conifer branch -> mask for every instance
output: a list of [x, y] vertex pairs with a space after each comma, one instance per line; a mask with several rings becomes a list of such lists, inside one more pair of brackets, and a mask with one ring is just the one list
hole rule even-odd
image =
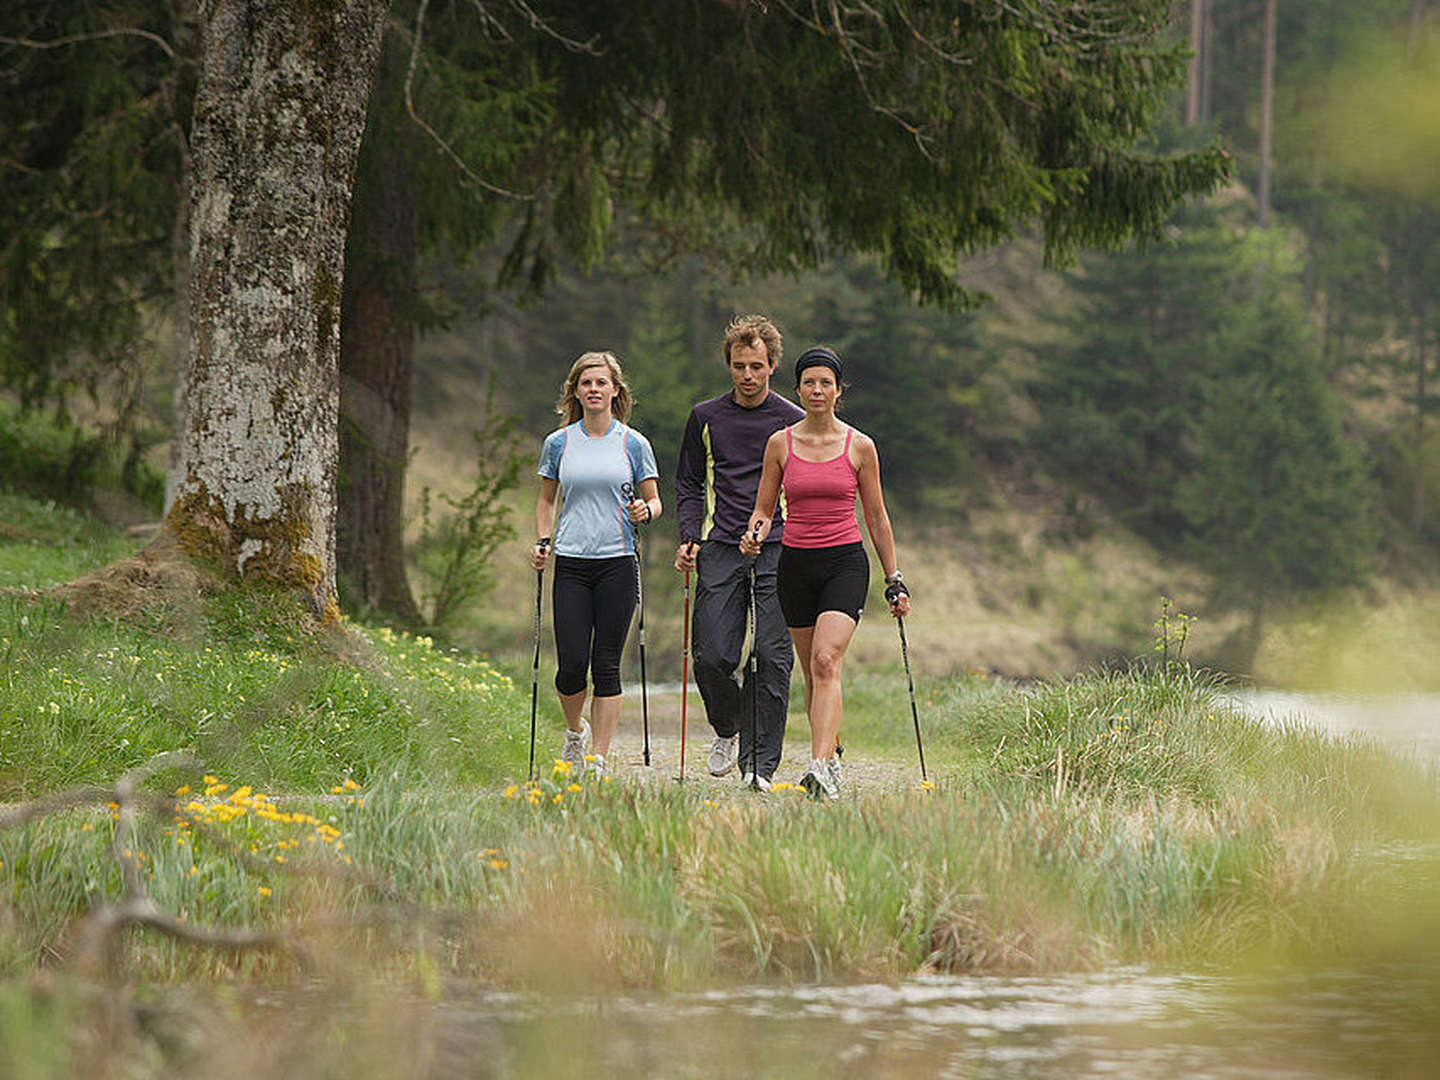
[[49, 50], [92, 41], [127, 36], [139, 37], [156, 45], [172, 60], [178, 59], [176, 52], [164, 38], [152, 32], [133, 27], [122, 27], [73, 35], [47, 41], [37, 41], [29, 39], [0, 36], [0, 43], [35, 50]]
[[410, 55], [403, 89], [405, 107], [408, 115], [437, 145], [472, 183], [495, 195], [520, 201], [533, 201], [537, 195], [515, 192], [486, 180], [475, 172], [442, 136], [419, 114], [413, 99], [413, 84], [423, 39], [423, 24], [430, 0], [421, 0], [418, 9], [412, 38]]

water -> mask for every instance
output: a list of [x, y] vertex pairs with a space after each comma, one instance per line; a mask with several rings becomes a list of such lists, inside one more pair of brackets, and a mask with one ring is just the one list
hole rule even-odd
[[1400, 694], [1387, 696], [1301, 693], [1281, 690], [1257, 689], [1235, 692], [1230, 698], [1249, 712], [1277, 722], [1296, 721], [1337, 735], [1358, 734], [1372, 736], [1393, 749], [1440, 761], [1440, 695], [1423, 693]]
[[[1201, 1077], [1227, 1080], [1435, 1075], [1440, 1066], [1440, 1015], [1432, 978], [1418, 984], [1413, 966], [1362, 973], [1347, 971], [1261, 975], [1161, 975], [1134, 970], [1046, 978], [920, 977], [899, 983], [787, 988], [751, 987], [686, 994], [560, 998], [456, 988], [446, 1003], [391, 1001], [379, 1026], [396, 1025], [383, 1039], [399, 1057], [410, 1057], [394, 1038], [418, 1040], [426, 1068], [410, 1075], [439, 1077], [578, 1076], [695, 1077], [936, 1077], [1052, 1080], [1121, 1077], [1137, 1080]], [[289, 995], [260, 1006], [293, 1012]]]

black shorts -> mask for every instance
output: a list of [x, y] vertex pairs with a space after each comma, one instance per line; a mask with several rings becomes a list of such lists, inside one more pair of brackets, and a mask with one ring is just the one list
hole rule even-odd
[[838, 546], [811, 549], [783, 547], [780, 555], [777, 586], [780, 604], [787, 626], [793, 628], [814, 627], [820, 612], [838, 611], [859, 622], [862, 614], [869, 586], [869, 566], [862, 541]]

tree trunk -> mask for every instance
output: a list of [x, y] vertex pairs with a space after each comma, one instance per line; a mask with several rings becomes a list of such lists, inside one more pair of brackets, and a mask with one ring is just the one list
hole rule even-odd
[[420, 151], [412, 146], [415, 127], [404, 112], [403, 91], [407, 55], [397, 41], [386, 39], [356, 178], [354, 211], [348, 241], [342, 306], [340, 360], [340, 495], [337, 520], [337, 560], [341, 594], [348, 608], [376, 610], [409, 626], [423, 621], [407, 580], [404, 559], [404, 499], [416, 317], [420, 196], [413, 163]]
[[1200, 123], [1203, 96], [1202, 91], [1205, 52], [1207, 44], [1205, 38], [1205, 0], [1191, 0], [1190, 25], [1190, 47], [1193, 54], [1189, 66], [1185, 118], [1185, 126], [1192, 127]]
[[387, 3], [383, 0], [204, 0], [199, 4], [202, 56], [192, 127], [190, 322], [186, 422], [180, 431], [176, 496], [165, 525], [189, 557], [207, 560], [240, 577], [279, 584], [302, 593], [320, 618], [336, 616], [334, 520], [337, 443], [339, 324], [344, 245], [355, 167]]
[[1214, 44], [1215, 39], [1213, 5], [1212, 0], [1204, 0], [1204, 25], [1203, 38], [1206, 45], [1202, 58], [1201, 75], [1201, 87], [1200, 118], [1202, 123], [1207, 123], [1211, 120], [1214, 59]]
[[1426, 455], [1426, 421], [1428, 386], [1428, 356], [1429, 318], [1427, 301], [1423, 294], [1419, 298], [1414, 323], [1415, 327], [1414, 340], [1416, 356], [1416, 392], [1414, 450], [1415, 472], [1412, 499], [1412, 529], [1417, 537], [1422, 533], [1425, 519]]
[[1277, 0], [1266, 0], [1265, 8], [1259, 143], [1259, 172], [1257, 189], [1258, 223], [1262, 229], [1270, 225], [1274, 90], [1274, 74], [1276, 50], [1276, 16]]

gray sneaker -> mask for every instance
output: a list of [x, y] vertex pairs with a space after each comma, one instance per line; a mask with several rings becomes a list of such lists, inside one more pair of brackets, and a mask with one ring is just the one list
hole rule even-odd
[[829, 763], [814, 758], [807, 772], [800, 778], [799, 784], [813, 799], [820, 800], [838, 798], [840, 793], [838, 786], [832, 778]]
[[585, 767], [585, 759], [591, 740], [591, 730], [588, 722], [582, 719], [582, 727], [578, 732], [567, 729], [565, 735], [561, 758], [571, 766], [573, 776], [578, 776]]
[[838, 795], [842, 787], [842, 781], [841, 760], [838, 752], [830, 756], [826, 764], [830, 778]]
[[752, 788], [760, 793], [769, 793], [772, 789], [772, 781], [764, 776], [757, 777], [753, 774], [747, 772], [742, 777], [742, 786], [747, 789]]
[[739, 754], [739, 732], [729, 737], [715, 737], [708, 759], [708, 770], [712, 776], [724, 776], [737, 766]]

